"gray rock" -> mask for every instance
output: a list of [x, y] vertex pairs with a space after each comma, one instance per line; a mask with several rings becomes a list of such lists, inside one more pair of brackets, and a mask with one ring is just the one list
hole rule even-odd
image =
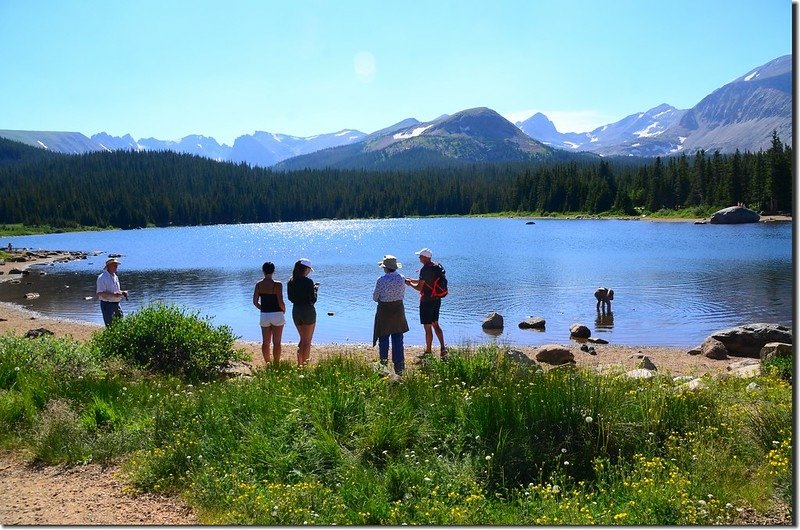
[[761, 362], [756, 359], [745, 359], [740, 361], [735, 362], [726, 367], [726, 371], [732, 371], [748, 366], [757, 365]]
[[503, 316], [495, 312], [490, 312], [485, 318], [481, 326], [485, 329], [502, 329], [504, 326], [504, 321]]
[[519, 323], [518, 327], [521, 329], [544, 329], [546, 322], [544, 318], [540, 317], [528, 317], [523, 321]]
[[626, 376], [633, 379], [645, 379], [652, 378], [654, 375], [652, 371], [644, 368], [639, 368], [626, 372], [625, 375]]
[[784, 357], [791, 358], [793, 357], [793, 349], [792, 344], [780, 342], [771, 342], [764, 345], [760, 351], [759, 356], [761, 360], [767, 360], [773, 358], [780, 358]]
[[505, 352], [507, 357], [515, 362], [524, 366], [528, 366], [533, 367], [540, 368], [537, 362], [529, 357], [522, 351], [513, 349], [510, 349]]
[[760, 216], [757, 212], [740, 206], [732, 206], [718, 211], [713, 214], [708, 222], [711, 224], [731, 224], [754, 223], [758, 222], [760, 220]]
[[609, 341], [606, 340], [601, 338], [593, 337], [589, 336], [587, 340], [592, 343], [599, 344], [609, 344]]
[[584, 325], [577, 323], [573, 323], [570, 328], [570, 336], [578, 338], [585, 338], [587, 339], [592, 335], [588, 327]]
[[728, 359], [728, 352], [724, 344], [720, 341], [712, 337], [708, 337], [701, 346], [701, 353], [707, 358], [715, 360], [721, 360]]
[[639, 368], [642, 368], [653, 371], [657, 370], [657, 369], [654, 363], [653, 363], [649, 357], [645, 356], [644, 356], [639, 364]]
[[681, 392], [690, 391], [694, 392], [702, 390], [707, 388], [707, 385], [702, 379], [698, 378], [690, 381], [686, 383], [682, 384], [675, 388], [675, 392]]
[[552, 344], [549, 344], [539, 347], [534, 356], [537, 361], [548, 364], [559, 365], [575, 361], [574, 360], [574, 354], [567, 348], [560, 345]]
[[759, 376], [762, 373], [760, 364], [753, 364], [749, 365], [745, 365], [720, 374], [719, 375], [720, 378], [728, 377], [751, 378]]
[[702, 353], [701, 346], [697, 346], [697, 347], [691, 349], [686, 352], [690, 355], [699, 355]]
[[55, 334], [51, 330], [44, 328], [39, 328], [35, 329], [28, 330], [24, 336], [26, 338], [36, 338], [47, 335], [51, 336]]
[[760, 323], [746, 325], [724, 329], [714, 333], [710, 336], [723, 343], [729, 355], [746, 357], [759, 358], [760, 351], [767, 343], [774, 342], [793, 343], [792, 329], [778, 324]]

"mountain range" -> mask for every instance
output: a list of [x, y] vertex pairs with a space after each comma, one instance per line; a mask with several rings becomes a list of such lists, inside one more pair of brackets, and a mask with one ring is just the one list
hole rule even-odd
[[129, 134], [117, 137], [102, 132], [89, 137], [77, 132], [55, 132], [0, 130], [1, 137], [62, 153], [81, 153], [106, 150], [169, 150], [225, 161], [282, 169], [329, 167], [385, 169], [408, 169], [418, 167], [524, 160], [581, 153], [585, 156], [664, 156], [677, 153], [692, 153], [701, 150], [731, 153], [735, 151], [757, 151], [769, 147], [773, 130], [785, 143], [792, 144], [792, 55], [785, 55], [758, 67], [714, 91], [690, 109], [678, 109], [665, 103], [587, 132], [560, 132], [545, 115], [538, 113], [514, 125], [490, 108], [469, 109], [423, 123], [411, 118], [370, 134], [350, 129], [307, 137], [301, 137], [260, 131], [238, 137], [232, 146], [220, 144], [211, 136], [191, 135], [174, 142], [147, 137], [135, 141]]

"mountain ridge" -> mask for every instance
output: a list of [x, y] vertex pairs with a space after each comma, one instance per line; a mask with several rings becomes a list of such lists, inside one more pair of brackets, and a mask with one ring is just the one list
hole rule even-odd
[[[700, 150], [728, 152], [768, 148], [773, 129], [791, 146], [792, 140], [792, 55], [784, 55], [757, 67], [712, 92], [690, 109], [678, 109], [664, 103], [586, 132], [561, 133], [543, 113], [537, 113], [523, 121], [508, 125], [522, 132], [539, 145], [529, 143], [506, 125], [499, 125], [495, 111], [482, 106], [443, 116], [425, 123], [409, 118], [369, 134], [352, 129], [304, 137], [260, 131], [238, 137], [231, 146], [219, 143], [211, 136], [189, 135], [176, 141], [142, 138], [135, 140], [129, 133], [118, 138], [102, 132], [89, 137], [77, 132], [0, 130], [0, 136], [57, 152], [73, 154], [106, 150], [168, 150], [201, 156], [220, 161], [229, 161], [265, 167], [287, 167], [297, 164], [284, 161], [319, 153], [316, 157], [300, 159], [306, 162], [325, 158], [334, 163], [355, 163], [357, 154], [369, 166], [384, 166], [389, 160], [405, 166], [411, 151], [435, 164], [446, 163], [458, 164], [457, 153], [467, 154], [464, 163], [493, 159], [502, 151], [514, 161], [526, 150], [544, 155], [544, 148], [576, 152], [595, 153], [604, 156], [659, 156]], [[482, 127], [469, 113], [476, 111], [495, 113], [487, 130], [479, 131]], [[451, 122], [444, 126], [455, 115], [460, 120], [473, 119], [472, 129], [463, 129]], [[362, 143], [366, 146], [352, 147], [333, 154], [329, 151]], [[490, 154], [486, 146], [494, 141], [494, 153]], [[502, 131], [503, 141], [491, 136]], [[403, 134], [404, 138], [394, 138], [394, 134]]]

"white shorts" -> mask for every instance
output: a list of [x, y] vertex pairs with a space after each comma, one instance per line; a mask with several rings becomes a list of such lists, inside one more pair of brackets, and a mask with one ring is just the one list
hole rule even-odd
[[261, 327], [279, 326], [283, 326], [285, 323], [285, 318], [284, 313], [279, 311], [280, 312], [264, 312], [260, 313], [260, 323]]

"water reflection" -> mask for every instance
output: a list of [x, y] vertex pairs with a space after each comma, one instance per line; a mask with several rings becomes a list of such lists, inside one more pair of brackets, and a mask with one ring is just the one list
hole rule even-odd
[[504, 334], [504, 328], [482, 328], [484, 334], [490, 337], [498, 337]]
[[614, 316], [612, 312], [607, 312], [597, 311], [595, 322], [595, 328], [598, 329], [609, 330], [613, 329], [614, 323]]

